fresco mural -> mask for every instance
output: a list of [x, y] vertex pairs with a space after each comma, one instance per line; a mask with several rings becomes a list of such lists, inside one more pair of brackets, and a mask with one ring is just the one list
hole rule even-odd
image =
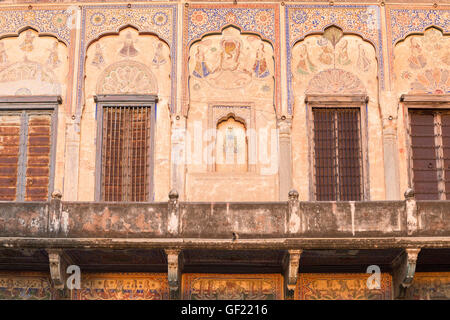
[[138, 273], [107, 273], [103, 274], [90, 274], [82, 276], [81, 289], [72, 291], [72, 299], [77, 300], [162, 300], [168, 298], [168, 291], [167, 274]]
[[53, 296], [50, 280], [49, 276], [43, 273], [39, 273], [27, 272], [23, 273], [13, 272], [4, 272], [0, 274], [0, 300], [51, 300]]
[[380, 289], [369, 289], [367, 285], [367, 281], [370, 275], [366, 274], [313, 274], [303, 273], [299, 275], [296, 293], [296, 299], [305, 300], [388, 300], [392, 299], [392, 280], [390, 275], [386, 273], [381, 274], [381, 278]]
[[223, 274], [183, 274], [183, 299], [202, 300], [275, 300], [282, 299], [283, 293], [282, 280], [282, 276], [278, 274], [257, 274], [245, 275], [241, 274], [237, 275]]
[[396, 45], [394, 49], [394, 81], [397, 91], [403, 93], [426, 94], [446, 94], [450, 93], [450, 36], [444, 36], [441, 30], [431, 27], [426, 30], [422, 35], [410, 35]]
[[406, 295], [406, 299], [417, 300], [450, 300], [450, 272], [432, 272], [428, 273], [420, 272], [416, 272], [413, 283], [408, 290]]

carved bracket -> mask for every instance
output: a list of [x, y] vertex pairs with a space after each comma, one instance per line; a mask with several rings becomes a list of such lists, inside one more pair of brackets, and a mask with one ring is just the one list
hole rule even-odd
[[50, 273], [52, 281], [53, 287], [56, 289], [64, 289], [67, 278], [67, 274], [66, 272], [67, 268], [71, 263], [69, 257], [65, 254], [63, 250], [59, 249], [47, 249], [49, 259]]
[[419, 248], [407, 248], [405, 250], [406, 254], [403, 258], [399, 266], [400, 270], [399, 271], [399, 284], [397, 283], [399, 291], [398, 298], [402, 299], [406, 297], [407, 290], [411, 285], [413, 281], [415, 273], [418, 255], [421, 249]]
[[183, 260], [182, 255], [180, 255], [181, 249], [164, 249], [167, 256], [168, 266], [168, 274], [169, 294], [171, 300], [176, 300], [180, 299], [181, 277], [181, 272], [183, 265]]
[[303, 251], [303, 250], [298, 249], [293, 250], [289, 250], [284, 259], [285, 276], [286, 292], [286, 299], [293, 299], [295, 290], [297, 284], [298, 276], [298, 271], [299, 267], [300, 257]]

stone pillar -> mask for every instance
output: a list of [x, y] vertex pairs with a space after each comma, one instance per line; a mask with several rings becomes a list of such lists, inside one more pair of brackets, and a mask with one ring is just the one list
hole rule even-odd
[[397, 132], [395, 122], [391, 115], [387, 118], [389, 119], [385, 119], [383, 127], [383, 142], [384, 164], [385, 186], [385, 196], [386, 200], [399, 200], [400, 198], [399, 172], [398, 165], [399, 159], [398, 155]]
[[171, 114], [171, 148], [172, 146], [171, 155], [171, 188], [177, 190], [179, 195], [181, 199], [184, 199], [185, 173], [185, 163], [186, 151], [185, 140], [186, 130], [186, 117], [180, 114]]
[[417, 205], [414, 191], [411, 189], [407, 189], [404, 195], [405, 197], [405, 201], [406, 223], [406, 227], [407, 235], [410, 236], [418, 230], [418, 218]]
[[179, 214], [179, 204], [178, 200], [179, 196], [177, 191], [174, 189], [172, 189], [169, 194], [168, 211], [168, 217], [167, 230], [169, 234], [176, 236], [179, 234], [179, 224], [180, 226], [179, 219], [180, 219]]
[[64, 176], [64, 181], [63, 192], [65, 201], [78, 201], [78, 190], [79, 170], [80, 136], [80, 122], [73, 119], [67, 122], [66, 126], [65, 139]]
[[382, 91], [380, 97], [380, 105], [382, 121], [383, 135], [383, 147], [384, 163], [385, 197], [386, 200], [401, 200], [399, 166], [399, 162], [397, 134], [398, 105], [399, 101], [395, 93], [391, 91]]
[[291, 119], [286, 118], [286, 116], [283, 116], [277, 120], [277, 124], [279, 135], [279, 200], [284, 201], [288, 200], [288, 193], [292, 185], [292, 164], [291, 141]]

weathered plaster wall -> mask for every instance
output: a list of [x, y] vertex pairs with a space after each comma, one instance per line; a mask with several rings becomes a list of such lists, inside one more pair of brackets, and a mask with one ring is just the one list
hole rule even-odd
[[[231, 198], [237, 201], [277, 200], [276, 170], [270, 170], [270, 166], [278, 167], [278, 162], [265, 164], [269, 161], [260, 155], [266, 147], [268, 157], [277, 150], [277, 144], [271, 143], [270, 136], [276, 128], [274, 105], [274, 59], [271, 45], [257, 36], [249, 34], [243, 34], [236, 28], [230, 27], [223, 30], [222, 34], [205, 37], [191, 46], [189, 58], [189, 107], [187, 125], [187, 133], [191, 138], [187, 145], [188, 150], [192, 150], [188, 155], [192, 162], [187, 165], [187, 201], [226, 201]], [[220, 150], [216, 149], [216, 143], [221, 144], [225, 136], [207, 134], [207, 130], [216, 130], [220, 121], [229, 115], [244, 122], [248, 144], [248, 157], [243, 159], [243, 163], [247, 162], [247, 172], [217, 172], [217, 161], [227, 162], [224, 156], [218, 158]], [[206, 145], [211, 146], [211, 157], [205, 154]], [[264, 140], [258, 132], [266, 132], [268, 140]], [[202, 133], [199, 137], [195, 132], [197, 128], [202, 128]], [[239, 158], [231, 161], [239, 167]], [[199, 143], [201, 143], [201, 152], [196, 152]]]
[[[341, 30], [334, 27], [327, 30], [337, 34], [331, 34], [326, 31], [321, 35], [312, 35], [295, 44], [292, 50], [291, 71], [293, 78], [292, 88], [294, 96], [294, 107], [292, 136], [293, 168], [293, 185], [299, 192], [301, 199], [310, 199], [310, 191], [314, 192], [312, 182], [310, 147], [312, 143], [311, 129], [313, 125], [310, 114], [312, 106], [305, 103], [305, 95], [310, 94], [366, 94], [369, 98], [368, 105], [363, 105], [361, 111], [362, 137], [366, 136], [363, 129], [367, 130], [368, 141], [362, 141], [362, 148], [364, 153], [366, 144], [368, 145], [368, 163], [365, 163], [365, 179], [368, 177], [370, 187], [369, 192], [371, 200], [377, 200], [384, 199], [384, 187], [382, 153], [382, 143], [380, 114], [378, 102], [378, 67], [375, 50], [372, 44], [354, 35], [344, 35]], [[367, 159], [362, 159], [364, 163]], [[367, 120], [367, 128], [365, 124]]]

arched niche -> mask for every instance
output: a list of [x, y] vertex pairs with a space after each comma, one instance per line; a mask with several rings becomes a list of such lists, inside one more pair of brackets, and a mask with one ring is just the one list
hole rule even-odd
[[397, 43], [394, 48], [394, 82], [395, 88], [398, 94], [408, 93], [415, 94], [446, 94], [450, 93], [450, 36], [446, 35], [437, 27], [430, 27], [425, 30], [423, 34], [414, 34], [407, 36], [404, 40]]
[[233, 114], [229, 114], [221, 119], [217, 122], [216, 131], [217, 129], [216, 140], [215, 157], [216, 161], [215, 168], [216, 172], [248, 172], [248, 149], [246, 133], [246, 127], [244, 119], [237, 117]]
[[[344, 33], [338, 26], [330, 26], [324, 30], [323, 34], [313, 34], [306, 37], [293, 46], [291, 59], [291, 71], [293, 78], [293, 93], [295, 98], [294, 105], [302, 104], [303, 99], [311, 79], [316, 78], [315, 82], [318, 87], [322, 85], [316, 81], [323, 81], [323, 86], [329, 86], [331, 80], [323, 76], [315, 77], [324, 71], [334, 69], [337, 71], [329, 71], [332, 76], [347, 76], [350, 74], [357, 74], [363, 87], [367, 89], [367, 93], [370, 97], [372, 101], [377, 98], [378, 84], [378, 65], [376, 51], [372, 43], [363, 39], [358, 35]], [[349, 76], [347, 80], [352, 79]]]
[[91, 42], [86, 51], [84, 89], [84, 105], [81, 124], [80, 163], [80, 181], [83, 180], [83, 185], [79, 187], [79, 199], [88, 200], [94, 200], [95, 184], [96, 143], [95, 138], [99, 122], [96, 103], [93, 96], [118, 94], [125, 95], [157, 95], [159, 101], [155, 107], [155, 122], [153, 143], [151, 151], [154, 158], [153, 179], [155, 195], [154, 200], [161, 200], [166, 197], [170, 182], [170, 175], [168, 163], [170, 158], [170, 150], [167, 146], [167, 139], [170, 135], [170, 119], [171, 83], [170, 75], [171, 71], [171, 64], [170, 49], [166, 42], [155, 35], [140, 32], [134, 27], [127, 26], [120, 29], [118, 33], [108, 33]]
[[86, 69], [85, 91], [87, 100], [96, 94], [157, 94], [161, 102], [167, 102], [170, 95], [170, 50], [167, 44], [156, 36], [148, 34], [141, 34], [134, 27], [125, 27], [117, 34], [108, 34], [91, 43], [87, 50], [85, 69]]
[[3, 37], [0, 41], [0, 91], [2, 95], [65, 95], [65, 89], [67, 85], [68, 65], [68, 54], [66, 45], [53, 36], [43, 35], [31, 28], [25, 28], [16, 36]]

